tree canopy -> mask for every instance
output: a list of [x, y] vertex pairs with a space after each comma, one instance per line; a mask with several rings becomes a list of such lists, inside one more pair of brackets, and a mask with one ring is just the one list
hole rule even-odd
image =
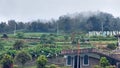
[[14, 20], [9, 20], [8, 23], [4, 22], [1, 22], [0, 25], [0, 33], [13, 33], [15, 29], [17, 31], [30, 32], [58, 32], [56, 31], [61, 32], [67, 32], [67, 33], [79, 31], [102, 31], [100, 30], [109, 31], [118, 31], [120, 30], [119, 26], [120, 28], [120, 19], [119, 17], [115, 17], [112, 15], [108, 13], [101, 12], [91, 13], [87, 12], [89, 13], [87, 16], [87, 13], [70, 14], [69, 14], [58, 17], [60, 18], [56, 20], [53, 19], [48, 21], [43, 21], [39, 20], [27, 22], [17, 22]]

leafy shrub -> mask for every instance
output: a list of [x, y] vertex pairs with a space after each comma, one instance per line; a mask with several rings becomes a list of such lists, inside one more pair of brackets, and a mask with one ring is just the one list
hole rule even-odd
[[78, 44], [78, 41], [76, 40], [72, 40], [72, 44], [74, 45]]
[[1, 38], [8, 38], [7, 34], [3, 34]]
[[16, 37], [19, 38], [24, 38], [24, 33], [22, 32], [17, 32]]
[[49, 68], [58, 68], [57, 65], [53, 64], [51, 64]]
[[5, 54], [2, 59], [1, 61], [2, 63], [2, 68], [12, 68], [13, 64], [13, 60], [11, 56], [6, 54]]
[[47, 63], [47, 58], [43, 55], [42, 55], [38, 57], [36, 63], [37, 61], [37, 68], [45, 68], [45, 66]]
[[106, 57], [101, 57], [100, 62], [101, 67], [106, 68], [104, 67], [109, 66], [109, 62]]
[[107, 47], [108, 48], [112, 50], [116, 49], [117, 45], [115, 44], [108, 44]]
[[13, 57], [14, 58], [17, 52], [16, 50], [9, 50], [5, 53]]
[[64, 40], [65, 38], [66, 42], [69, 38], [69, 36], [64, 36]]
[[23, 67], [24, 65], [24, 64], [32, 59], [30, 54], [24, 51], [21, 51], [15, 56], [15, 60], [20, 63], [22, 64]]
[[14, 43], [13, 47], [14, 49], [19, 50], [23, 47], [24, 42], [22, 40], [18, 40]]

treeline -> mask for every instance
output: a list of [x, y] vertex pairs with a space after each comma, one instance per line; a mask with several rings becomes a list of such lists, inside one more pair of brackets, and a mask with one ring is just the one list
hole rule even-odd
[[6, 23], [7, 22], [1, 22], [0, 25], [0, 33], [13, 33], [15, 29], [17, 31], [30, 32], [54, 32], [54, 30], [50, 30], [54, 28], [53, 24], [54, 25], [52, 22], [42, 22], [38, 21], [28, 22], [27, 23], [23, 22], [17, 22], [14, 20], [10, 20]]
[[14, 32], [14, 30], [20, 31], [31, 32], [58, 32], [56, 31], [61, 32], [68, 32], [66, 33], [81, 31], [86, 31], [84, 32], [93, 31], [102, 31], [100, 30], [109, 31], [118, 31], [120, 30], [119, 26], [120, 28], [120, 18], [118, 17], [116, 18], [112, 15], [107, 13], [101, 12], [85, 12], [81, 13], [77, 13], [64, 15], [65, 16], [60, 16], [58, 20], [42, 21], [40, 20], [28, 22], [17, 22], [14, 20], [10, 20], [6, 23], [7, 22], [1, 22], [0, 25], [0, 33], [9, 33]]

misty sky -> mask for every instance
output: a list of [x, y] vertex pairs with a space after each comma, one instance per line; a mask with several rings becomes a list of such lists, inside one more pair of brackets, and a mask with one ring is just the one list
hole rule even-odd
[[0, 0], [0, 21], [6, 21], [12, 19], [13, 19], [17, 21], [28, 21], [40, 19], [45, 19], [50, 20], [51, 18], [56, 19], [60, 16], [63, 15], [68, 14], [69, 12], [69, 14], [77, 12], [92, 11], [99, 11], [97, 10], [101, 11], [106, 12], [113, 14], [116, 17], [120, 17], [120, 0]]

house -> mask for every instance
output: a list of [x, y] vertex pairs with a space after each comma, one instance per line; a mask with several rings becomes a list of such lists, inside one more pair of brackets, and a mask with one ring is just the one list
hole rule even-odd
[[[60, 53], [63, 55], [64, 55], [65, 61], [65, 65], [70, 67], [73, 68], [93, 68], [94, 65], [99, 65], [99, 62], [100, 58], [104, 56], [107, 57], [107, 58], [109, 61], [111, 65], [113, 65], [120, 66], [119, 61], [120, 63], [120, 59], [119, 56], [117, 56], [113, 54], [106, 53], [94, 48], [88, 48], [84, 49], [80, 49], [79, 51], [80, 51], [78, 55], [78, 50], [77, 49], [75, 50], [64, 50]], [[119, 66], [118, 68], [120, 68]]]

